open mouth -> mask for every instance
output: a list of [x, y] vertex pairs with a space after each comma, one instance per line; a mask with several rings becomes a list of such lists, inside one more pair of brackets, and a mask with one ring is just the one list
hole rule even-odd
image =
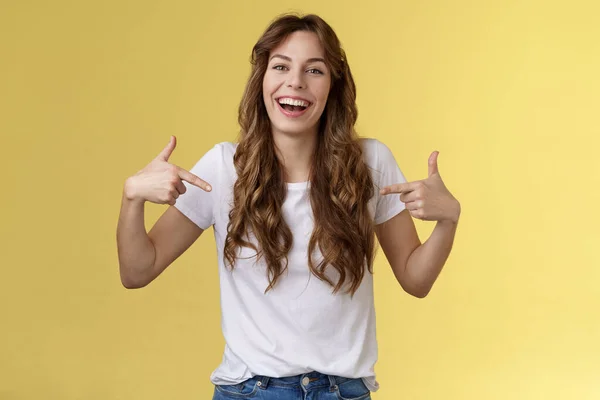
[[311, 103], [305, 100], [299, 99], [295, 99], [284, 97], [277, 99], [277, 102], [281, 111], [286, 115], [292, 117], [296, 117], [302, 115], [311, 105]]
[[297, 106], [285, 104], [282, 104], [280, 103], [281, 106], [284, 110], [292, 112], [304, 111], [308, 106]]

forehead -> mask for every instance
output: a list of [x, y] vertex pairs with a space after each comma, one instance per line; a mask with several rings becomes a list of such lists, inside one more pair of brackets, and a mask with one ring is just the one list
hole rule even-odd
[[317, 35], [313, 32], [301, 31], [296, 31], [290, 35], [276, 47], [271, 50], [271, 55], [276, 54], [281, 54], [289, 57], [294, 61], [302, 61], [303, 59], [316, 58], [324, 58], [325, 56], [323, 47]]

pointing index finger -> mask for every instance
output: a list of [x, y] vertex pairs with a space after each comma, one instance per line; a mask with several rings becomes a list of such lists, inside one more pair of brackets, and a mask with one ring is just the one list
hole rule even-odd
[[409, 183], [403, 183], [395, 184], [384, 187], [379, 192], [383, 195], [397, 193], [406, 193], [415, 190], [415, 184], [411, 182], [407, 182]]
[[208, 192], [212, 190], [211, 186], [208, 183], [192, 173], [182, 168], [178, 167], [178, 176], [183, 180]]

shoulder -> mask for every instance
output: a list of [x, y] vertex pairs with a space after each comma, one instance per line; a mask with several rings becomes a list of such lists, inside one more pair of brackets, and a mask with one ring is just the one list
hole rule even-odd
[[224, 165], [233, 164], [233, 157], [235, 153], [237, 147], [237, 143], [231, 142], [220, 142], [215, 144], [203, 154], [200, 161], [201, 163], [210, 165], [213, 167], [219, 166], [220, 168]]
[[370, 138], [359, 138], [363, 151], [363, 155], [365, 163], [371, 168], [379, 171], [385, 164], [389, 162], [390, 156], [393, 161], [393, 156], [389, 147], [378, 139]]
[[378, 147], [382, 145], [383, 145], [383, 143], [377, 139], [365, 137], [361, 137], [360, 139], [359, 137], [359, 142], [361, 145], [366, 156], [370, 153], [376, 153]]
[[234, 157], [238, 146], [238, 142], [221, 142], [214, 145], [213, 149], [211, 149], [215, 154], [211, 167], [212, 169], [217, 170], [222, 184], [227, 184], [236, 180], [237, 176], [234, 163]]
[[219, 142], [218, 144], [217, 142], [209, 152], [213, 152], [220, 155], [225, 156], [233, 157], [235, 153], [238, 144], [235, 142]]
[[218, 176], [222, 176], [224, 172], [229, 175], [230, 171], [234, 170], [233, 159], [237, 145], [236, 143], [228, 142], [221, 142], [215, 144], [207, 150], [205, 150], [189, 171], [195, 174], [216, 180]]

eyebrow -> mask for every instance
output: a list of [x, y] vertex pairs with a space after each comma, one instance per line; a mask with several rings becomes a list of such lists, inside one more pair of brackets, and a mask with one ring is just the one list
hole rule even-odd
[[[289, 57], [281, 54], [275, 54], [269, 59], [271, 60], [274, 58], [280, 58], [290, 62], [293, 60]], [[317, 62], [321, 62], [325, 64], [325, 60], [323, 58], [317, 57], [315, 58], [311, 58], [305, 61], [308, 63]]]

